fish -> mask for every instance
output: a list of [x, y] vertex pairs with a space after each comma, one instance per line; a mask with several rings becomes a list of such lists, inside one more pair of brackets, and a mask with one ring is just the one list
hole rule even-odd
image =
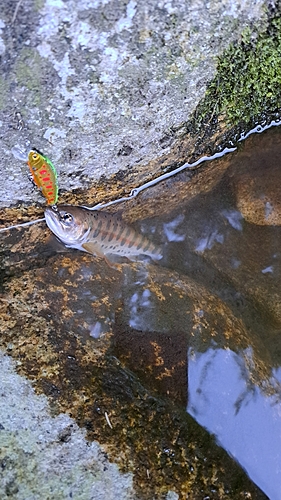
[[162, 259], [162, 251], [160, 247], [154, 244], [147, 238], [143, 235], [139, 233], [125, 223], [117, 216], [108, 212], [97, 210], [91, 210], [83, 207], [68, 205], [58, 205], [45, 208], [45, 219], [48, 227], [65, 246], [87, 252], [98, 257], [102, 257], [109, 265], [113, 265], [121, 257], [125, 257], [130, 260], [134, 261], [142, 256], [146, 256], [155, 261]]
[[41, 191], [43, 195], [46, 199], [48, 205], [56, 205], [58, 198], [58, 186], [57, 173], [55, 168], [49, 159], [36, 150], [31, 150], [28, 155], [28, 165], [34, 181], [37, 186]]

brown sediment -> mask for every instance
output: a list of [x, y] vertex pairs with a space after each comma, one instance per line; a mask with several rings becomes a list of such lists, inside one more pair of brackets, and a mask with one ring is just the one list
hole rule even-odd
[[[76, 254], [47, 256], [44, 264], [30, 255], [29, 266], [17, 268], [18, 276], [7, 276], [1, 301], [0, 332], [0, 347], [17, 361], [18, 372], [32, 380], [36, 390], [49, 396], [54, 415], [62, 411], [74, 417], [80, 426], [86, 428], [88, 439], [96, 439], [103, 444], [111, 459], [117, 461], [121, 469], [134, 471], [135, 487], [141, 499], [163, 498], [169, 489], [176, 491], [182, 500], [188, 494], [197, 499], [215, 489], [217, 498], [240, 498], [241, 492], [246, 491], [255, 498], [264, 498], [263, 494], [251, 483], [239, 467], [190, 416], [185, 413], [186, 367], [182, 350], [187, 342], [186, 333], [177, 336], [177, 329], [173, 332], [174, 338], [160, 338], [161, 332], [148, 332], [148, 343], [142, 356], [129, 354], [127, 341], [133, 340], [133, 331], [126, 333], [122, 326], [123, 302], [119, 296], [122, 289], [122, 272], [110, 269], [102, 261], [77, 252]], [[204, 330], [208, 339], [212, 331], [221, 332], [225, 340], [236, 338], [243, 330], [242, 324], [229, 316], [229, 311], [221, 304], [219, 309], [215, 307], [216, 302], [204, 289], [189, 281], [180, 282], [177, 276], [171, 281], [169, 271], [151, 266], [149, 288], [162, 306], [162, 316], [167, 302], [172, 295], [175, 309], [186, 319], [186, 332], [192, 331], [194, 306], [208, 308], [210, 315], [204, 318]], [[117, 313], [117, 323], [113, 330], [108, 321], [108, 329], [100, 339], [89, 339], [89, 330], [96, 317], [103, 322]], [[141, 350], [145, 348], [145, 331], [138, 340], [134, 334], [135, 348]], [[128, 366], [132, 371], [137, 361], [136, 372], [140, 374], [143, 384], [126, 366], [126, 356], [129, 360]], [[143, 371], [152, 373], [152, 382], [141, 376]], [[116, 357], [112, 344], [120, 354], [121, 362]], [[137, 272], [139, 266], [133, 265], [130, 269]], [[176, 396], [177, 405], [168, 399]], [[28, 231], [37, 233], [38, 229], [32, 227]], [[228, 337], [223, 334], [228, 330]]]
[[[124, 471], [133, 470], [135, 478], [135, 485], [139, 499], [163, 498], [169, 489], [176, 491], [182, 500], [189, 494], [195, 499], [210, 495], [219, 498], [237, 499], [246, 494], [253, 498], [266, 498], [250, 481], [239, 467], [185, 411], [187, 392], [187, 348], [192, 345], [201, 352], [209, 348], [212, 341], [225, 348], [244, 350], [251, 343], [255, 367], [251, 373], [252, 381], [261, 386], [270, 372], [271, 361], [258, 338], [250, 335], [240, 318], [235, 318], [231, 309], [204, 287], [191, 279], [160, 267], [149, 266], [145, 285], [138, 285], [138, 293], [149, 290], [157, 312], [155, 323], [150, 328], [137, 329], [128, 326], [126, 298], [133, 289], [129, 290], [130, 284], [138, 281], [139, 265], [135, 264], [117, 270], [110, 268], [101, 260], [74, 251], [58, 254], [47, 241], [49, 233], [44, 222], [33, 226], [2, 233], [0, 347], [17, 361], [18, 372], [31, 379], [37, 392], [43, 392], [49, 396], [54, 415], [62, 411], [72, 416], [87, 433], [88, 439], [97, 439]], [[207, 164], [187, 178], [181, 175], [151, 191], [144, 192], [137, 198], [121, 206], [108, 207], [113, 210], [124, 210], [123, 218], [130, 221], [170, 211], [187, 199], [194, 200], [201, 193], [208, 193], [217, 185], [228, 167], [230, 157]], [[20, 208], [1, 211], [2, 221], [12, 223], [43, 215], [40, 208]], [[90, 333], [97, 320], [103, 325], [103, 335], [98, 339], [90, 338]], [[84, 192], [62, 196], [76, 204], [85, 203]], [[107, 186], [98, 190], [100, 198], [108, 195]], [[119, 184], [109, 195], [123, 194]]]

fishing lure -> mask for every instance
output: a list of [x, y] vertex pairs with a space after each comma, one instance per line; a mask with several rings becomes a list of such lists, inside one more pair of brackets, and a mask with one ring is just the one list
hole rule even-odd
[[56, 205], [58, 198], [58, 188], [57, 173], [54, 166], [48, 158], [42, 155], [39, 151], [35, 150], [31, 150], [28, 155], [28, 165], [34, 181], [37, 186], [41, 191], [43, 195], [46, 199], [48, 205]]

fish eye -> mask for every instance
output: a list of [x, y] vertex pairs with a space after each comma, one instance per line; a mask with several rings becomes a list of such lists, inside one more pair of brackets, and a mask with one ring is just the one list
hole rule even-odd
[[33, 153], [32, 157], [34, 161], [35, 160], [38, 158], [38, 154], [37, 153]]
[[73, 221], [73, 216], [69, 213], [63, 213], [61, 216], [60, 214], [60, 218], [64, 223], [69, 224]]

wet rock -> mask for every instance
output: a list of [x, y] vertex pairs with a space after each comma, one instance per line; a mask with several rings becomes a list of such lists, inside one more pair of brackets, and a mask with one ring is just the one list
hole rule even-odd
[[[236, 154], [222, 160], [217, 183], [211, 183], [211, 190], [202, 188], [201, 194], [197, 196], [192, 194], [200, 191], [200, 172], [196, 172], [191, 180], [186, 172], [188, 189], [180, 202], [175, 202], [175, 209], [161, 215], [142, 226], [147, 228], [151, 225], [162, 240], [167, 253], [165, 264], [180, 272], [191, 276], [197, 283], [201, 283], [213, 293], [217, 294], [233, 311], [235, 316], [243, 316], [244, 323], [263, 338], [271, 336], [275, 343], [269, 343], [273, 364], [280, 362], [276, 349], [279, 336], [281, 316], [280, 303], [280, 225], [279, 162], [281, 146], [280, 131], [276, 129], [268, 132], [261, 136], [257, 135], [249, 139]], [[170, 183], [171, 201], [172, 206], [176, 191]], [[205, 169], [208, 177], [208, 168], [211, 177], [212, 165]], [[267, 212], [267, 203], [271, 204], [271, 213]], [[195, 182], [198, 178], [197, 192]], [[178, 182], [175, 178], [175, 188]], [[183, 193], [179, 189], [179, 196]]]
[[[1, 127], [0, 160], [3, 168], [1, 206], [8, 206], [42, 199], [37, 191], [31, 191], [24, 163], [13, 157], [11, 150], [16, 144], [25, 149], [36, 146], [50, 157], [58, 169], [61, 193], [79, 188], [86, 189], [103, 176], [107, 179], [121, 171], [128, 173], [127, 182], [133, 187], [152, 175], [159, 175], [163, 169], [186, 161], [196, 149], [196, 139], [187, 134], [186, 124], [205, 93], [208, 82], [215, 76], [217, 58], [232, 41], [237, 42], [245, 29], [263, 27], [267, 21], [265, 13], [269, 2], [220, 2], [213, 0], [208, 4], [201, 2], [191, 5], [176, 0], [172, 3], [138, 2], [132, 0], [121, 3], [115, 1], [90, 3], [86, 0], [70, 2], [47, 0], [43, 2], [28, 1], [25, 5], [6, 2], [1, 13], [0, 26], [0, 43], [2, 78], [0, 82], [1, 96]], [[213, 109], [207, 109], [203, 115], [212, 115]]]
[[[16, 363], [1, 353], [0, 357], [1, 373], [0, 379], [1, 395], [1, 421], [5, 424], [1, 429], [0, 474], [0, 487], [3, 500], [10, 498], [36, 498], [40, 496], [44, 498], [73, 498], [78, 497], [85, 499], [110, 498], [113, 487], [118, 498], [126, 500], [133, 499], [135, 495], [132, 486], [132, 475], [120, 473], [116, 465], [109, 462], [105, 454], [96, 442], [89, 443], [85, 438], [85, 434], [69, 416], [61, 414], [53, 418], [46, 396], [36, 395], [31, 383], [16, 373]], [[81, 481], [84, 485], [81, 491]]]
[[[235, 284], [236, 289], [244, 292], [253, 302], [267, 325], [266, 330], [268, 336], [271, 331], [273, 338], [278, 338], [281, 318], [280, 297], [280, 225], [281, 219], [279, 181], [280, 177], [280, 161], [281, 139], [279, 130], [273, 130], [263, 135], [252, 137], [232, 161], [220, 185], [217, 189], [216, 196], [228, 193], [229, 198], [232, 209], [224, 211], [223, 206], [219, 206], [229, 230], [224, 230], [224, 241], [221, 246], [217, 244], [215, 252], [210, 247], [204, 254], [220, 271], [229, 276], [230, 281]], [[272, 357], [276, 357], [275, 350], [272, 345]]]
[[[55, 428], [59, 412], [66, 413], [85, 429], [90, 443], [98, 440], [126, 473], [134, 471], [135, 496], [142, 499], [210, 496], [217, 498], [265, 497], [249, 480], [238, 466], [182, 408], [186, 406], [187, 388], [187, 348], [202, 352], [212, 345], [245, 351], [250, 344], [254, 353], [245, 359], [251, 382], [270, 392], [269, 377], [279, 358], [280, 295], [278, 285], [271, 283], [270, 244], [260, 256], [260, 242], [278, 236], [271, 232], [271, 224], [279, 224], [279, 203], [274, 183], [265, 176], [258, 155], [259, 167], [247, 170], [247, 153], [241, 180], [233, 179], [228, 161], [224, 159], [166, 182], [124, 205], [109, 209], [123, 211], [124, 219], [132, 222], [157, 215], [164, 218], [154, 228], [157, 237], [167, 248], [163, 266], [169, 265], [170, 256], [177, 271], [150, 267], [146, 274], [136, 265], [118, 270], [108, 269], [102, 261], [60, 249], [60, 255], [47, 241], [48, 231], [43, 224], [1, 235], [1, 348], [16, 360], [18, 373], [31, 379], [37, 392], [48, 395]], [[58, 169], [61, 202], [92, 204], [130, 193], [135, 186], [212, 151], [227, 141], [220, 133], [230, 131], [233, 121], [226, 121], [228, 105], [219, 94], [219, 76], [213, 80], [215, 97], [209, 92], [211, 103], [192, 114], [205, 93], [207, 83], [215, 76], [216, 58], [231, 41], [237, 41], [246, 26], [260, 25], [266, 3], [255, 5], [251, 2], [224, 4], [136, 3], [47, 1], [19, 3], [15, 12], [11, 3], [5, 3], [0, 22], [0, 51], [4, 78], [0, 81], [2, 190], [1, 205], [17, 207], [1, 210], [1, 227], [43, 216], [42, 208], [25, 206], [33, 200], [44, 202], [37, 189], [32, 188], [26, 176], [27, 166], [12, 156], [11, 149], [15, 144], [26, 150], [35, 145], [48, 154]], [[6, 497], [21, 495], [23, 483], [17, 479], [26, 472], [26, 447], [31, 454], [33, 471], [25, 479], [37, 478], [40, 462], [29, 436], [22, 447], [16, 431], [3, 419], [8, 444], [1, 457]], [[214, 216], [209, 201], [219, 194], [223, 200], [229, 194], [230, 201], [225, 212], [220, 213], [220, 223], [238, 232], [248, 222], [247, 240], [241, 244], [231, 233], [226, 247], [220, 230], [212, 227]], [[64, 416], [64, 423], [55, 436], [63, 461], [73, 440], [72, 421]], [[76, 477], [90, 488], [102, 466], [92, 461], [86, 475], [78, 468], [77, 476], [66, 476], [66, 489], [75, 485]], [[121, 487], [119, 498], [131, 496], [131, 477], [116, 475]], [[34, 407], [33, 394], [28, 390], [13, 402]], [[186, 200], [194, 217], [185, 234], [181, 229], [188, 219], [182, 205]], [[244, 67], [244, 45], [249, 44], [246, 61], [253, 50], [254, 35], [242, 43], [241, 58]], [[227, 77], [235, 68], [235, 53], [225, 60]], [[252, 223], [263, 225], [269, 223], [268, 232], [257, 233]], [[201, 207], [206, 201], [204, 223], [203, 228]], [[271, 340], [270, 346], [264, 343], [264, 331]], [[232, 111], [238, 103], [237, 95], [231, 103]], [[270, 42], [276, 40], [268, 29]], [[179, 218], [170, 215], [179, 209]], [[255, 322], [248, 326], [257, 311]], [[221, 252], [213, 252], [220, 244]]]
[[234, 161], [229, 171], [229, 175], [235, 192], [237, 206], [246, 221], [254, 224], [272, 226], [277, 225], [281, 225], [281, 203], [279, 186], [280, 182], [280, 146], [281, 140], [279, 131], [271, 131], [271, 133], [266, 133], [258, 137], [251, 137], [245, 144], [236, 161]]
[[[163, 268], [139, 264], [125, 265], [119, 270], [109, 268], [104, 261], [78, 253], [50, 255], [40, 268], [34, 259], [30, 261], [30, 268], [23, 268], [19, 276], [6, 276], [0, 318], [1, 348], [16, 359], [18, 373], [31, 379], [37, 392], [48, 395], [54, 418], [61, 412], [66, 413], [87, 431], [87, 438], [91, 441], [96, 440], [103, 445], [111, 460], [116, 460], [124, 472], [134, 471], [134, 484], [138, 498], [149, 499], [153, 496], [164, 499], [169, 490], [176, 491], [180, 498], [190, 494], [196, 499], [213, 491], [218, 498], [238, 498], [243, 490], [258, 498], [264, 498], [263, 494], [252, 485], [244, 473], [182, 409], [186, 387], [185, 363], [181, 351], [175, 349], [179, 324], [183, 328], [181, 337], [182, 347], [193, 344], [202, 349], [212, 341], [230, 345], [239, 339], [239, 348], [248, 344], [247, 333], [241, 321], [233, 317], [230, 310], [207, 290], [190, 279], [183, 279]], [[128, 351], [125, 340], [131, 338], [138, 350], [144, 346], [144, 339], [138, 344], [136, 331], [142, 325], [143, 336], [146, 331], [150, 356], [146, 359]], [[72, 439], [69, 420], [57, 436], [59, 446], [68, 446]], [[92, 335], [92, 326], [97, 320], [105, 326], [98, 336]], [[132, 372], [135, 368], [139, 375], [149, 370], [153, 380], [143, 377], [142, 384]], [[136, 322], [132, 330], [127, 328], [132, 306], [136, 308], [134, 316]], [[18, 468], [22, 468], [21, 452], [14, 440], [12, 447], [18, 450]], [[162, 335], [168, 339], [167, 350], [163, 350]], [[144, 300], [150, 302], [149, 315], [146, 315]], [[177, 404], [167, 398], [167, 391], [171, 391], [170, 397], [176, 396]], [[131, 298], [136, 292], [139, 299], [131, 305]], [[176, 376], [182, 376], [176, 392]], [[167, 352], [172, 345], [174, 354]], [[122, 362], [116, 358], [117, 350]], [[134, 281], [139, 281], [134, 291]], [[169, 384], [161, 384], [164, 378]], [[133, 366], [137, 358], [139, 365]], [[125, 338], [121, 335], [125, 328]], [[18, 484], [14, 475], [14, 485]], [[214, 473], [217, 479], [214, 486]]]
[[117, 310], [113, 329], [114, 335], [113, 342], [115, 354], [147, 384], [152, 388], [185, 406], [187, 401], [187, 353], [190, 348], [204, 353], [211, 345], [241, 352], [252, 346], [252, 359], [245, 357], [245, 362], [249, 369], [251, 379], [258, 385], [265, 385], [270, 375], [271, 357], [260, 337], [255, 332], [247, 329], [237, 310], [223, 301], [216, 295], [189, 277], [172, 273], [166, 269], [151, 267], [148, 273], [144, 273], [142, 269], [129, 267], [126, 271], [126, 283], [131, 283], [123, 289], [122, 297]]

